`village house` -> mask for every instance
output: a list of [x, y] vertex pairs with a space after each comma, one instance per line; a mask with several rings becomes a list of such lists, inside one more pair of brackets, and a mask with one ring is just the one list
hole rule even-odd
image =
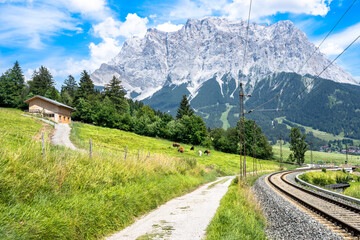
[[25, 101], [25, 103], [29, 103], [29, 113], [37, 114], [43, 116], [41, 117], [46, 117], [58, 123], [70, 123], [71, 121], [71, 112], [75, 110], [75, 109], [66, 105], [45, 97], [37, 95]]

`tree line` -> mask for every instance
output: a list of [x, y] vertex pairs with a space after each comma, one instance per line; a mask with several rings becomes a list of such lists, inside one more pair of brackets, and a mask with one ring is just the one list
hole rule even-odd
[[[115, 128], [136, 133], [140, 135], [163, 138], [179, 142], [215, 148], [217, 150], [230, 153], [242, 154], [239, 142], [240, 138], [240, 121], [236, 128], [230, 128], [226, 130], [218, 128], [208, 130], [203, 119], [194, 112], [186, 96], [182, 97], [175, 117], [167, 113], [157, 111], [139, 101], [126, 98], [126, 93], [119, 79], [114, 76], [109, 83], [105, 85], [102, 91], [96, 90], [89, 74], [86, 70], [81, 72], [79, 82], [71, 75], [65, 79], [60, 91], [56, 89], [53, 77], [48, 69], [43, 66], [34, 71], [31, 79], [26, 82], [19, 63], [15, 62], [14, 66], [0, 76], [0, 106], [24, 109], [28, 107], [23, 101], [38, 94], [76, 108], [72, 115], [73, 120], [111, 128]], [[242, 123], [245, 127], [244, 135], [246, 140], [242, 142], [246, 147], [246, 155], [255, 156], [265, 159], [272, 159], [272, 149], [261, 129], [254, 121], [242, 119]]]

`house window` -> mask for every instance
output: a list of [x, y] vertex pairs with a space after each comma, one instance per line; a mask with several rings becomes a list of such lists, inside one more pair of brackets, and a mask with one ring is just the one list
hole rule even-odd
[[44, 114], [44, 117], [53, 118], [54, 118], [54, 114]]

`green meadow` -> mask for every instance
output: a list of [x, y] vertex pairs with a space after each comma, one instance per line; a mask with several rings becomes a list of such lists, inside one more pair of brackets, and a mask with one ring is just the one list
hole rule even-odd
[[[240, 156], [211, 150], [210, 154], [199, 157], [197, 153], [200, 148], [203, 152], [207, 149], [196, 145], [194, 151], [190, 151], [190, 145], [181, 144], [185, 149], [185, 153], [180, 153], [171, 146], [172, 142], [161, 139], [145, 137], [127, 132], [78, 123], [74, 123], [71, 139], [81, 150], [75, 151], [50, 144], [49, 139], [53, 128], [35, 119], [23, 116], [21, 111], [17, 110], [0, 108], [0, 239], [94, 239], [101, 238], [126, 227], [142, 215], [171, 199], [191, 191], [204, 183], [214, 180], [217, 176], [238, 174]], [[272, 161], [261, 161], [263, 170], [267, 169], [273, 171], [279, 169], [279, 164]], [[45, 156], [42, 155], [41, 132], [45, 135]], [[89, 158], [89, 137], [93, 141], [93, 155]], [[248, 158], [248, 171], [252, 171], [252, 158]], [[125, 161], [125, 146], [127, 146], [127, 157]]]
[[[99, 127], [87, 124], [78, 123], [74, 123], [72, 129], [71, 141], [77, 146], [89, 152], [89, 141], [91, 138], [93, 153], [95, 153], [104, 151], [117, 154], [121, 159], [125, 159], [125, 148], [127, 148], [127, 156], [132, 156], [137, 158], [139, 153], [139, 158], [146, 158], [153, 155], [164, 154], [168, 156], [177, 157], [183, 159], [194, 159], [200, 164], [212, 169], [216, 169], [216, 171], [224, 175], [234, 175], [239, 173], [239, 167], [240, 157], [239, 155], [224, 153], [210, 149], [210, 155], [203, 154], [207, 148], [200, 146], [195, 146], [195, 151], [190, 151], [191, 145], [179, 143], [184, 149], [184, 153], [179, 153], [176, 148], [172, 147], [172, 142], [168, 140], [141, 136], [134, 133], [114, 129]], [[260, 160], [262, 170], [277, 170], [279, 166], [278, 162], [264, 160]], [[253, 171], [253, 167], [254, 166], [252, 157], [246, 157], [247, 161], [247, 172]], [[200, 149], [202, 152], [202, 156], [197, 155]], [[260, 166], [258, 162], [257, 169], [259, 170]]]
[[[323, 164], [323, 163], [339, 165], [345, 163], [346, 159], [346, 155], [344, 154], [332, 152], [333, 153], [314, 151], [312, 152], [313, 158], [313, 163], [318, 163]], [[356, 165], [360, 165], [360, 156], [352, 155], [348, 155], [348, 163], [354, 164]], [[282, 146], [283, 160], [286, 161], [291, 152], [287, 143], [286, 145]], [[271, 147], [273, 147], [274, 157], [275, 159], [280, 160], [280, 147], [279, 145], [275, 145]], [[309, 149], [305, 154], [305, 163], [311, 163], [311, 152]]]

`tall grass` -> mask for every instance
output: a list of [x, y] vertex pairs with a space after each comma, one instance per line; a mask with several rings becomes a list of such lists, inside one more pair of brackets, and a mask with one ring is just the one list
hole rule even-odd
[[[90, 136], [93, 141], [93, 155], [91, 159], [87, 151], [75, 151], [50, 145], [48, 135], [52, 129], [31, 118], [21, 116], [19, 111], [0, 108], [0, 239], [94, 239], [103, 237], [130, 224], [139, 216], [175, 197], [191, 190], [203, 183], [213, 180], [219, 174], [233, 174], [238, 172], [238, 156], [214, 151], [208, 156], [198, 157], [196, 153], [189, 150], [191, 146], [185, 145], [185, 153], [181, 154], [171, 147], [171, 142], [164, 140], [144, 137], [122, 131], [75, 123], [72, 138], [76, 145], [86, 149]], [[277, 169], [279, 164], [269, 161], [263, 161], [262, 169]], [[40, 131], [45, 131], [45, 158], [41, 152]], [[125, 161], [123, 149], [126, 144], [128, 148], [128, 155]], [[137, 157], [137, 149], [143, 148], [143, 156]], [[248, 164], [248, 172], [253, 165]], [[151, 152], [150, 158], [147, 151]]]
[[[169, 156], [178, 157], [184, 159], [196, 159], [198, 163], [214, 169], [224, 175], [233, 175], [239, 173], [239, 168], [240, 156], [238, 155], [225, 153], [213, 150], [211, 150], [211, 154], [208, 156], [204, 153], [200, 158], [197, 153], [200, 149], [203, 153], [207, 148], [200, 146], [195, 146], [195, 151], [190, 151], [191, 145], [181, 144], [185, 149], [184, 153], [179, 153], [176, 148], [172, 148], [172, 142], [168, 140], [141, 136], [134, 133], [122, 131], [120, 130], [94, 126], [80, 123], [74, 123], [72, 129], [71, 140], [79, 147], [85, 149], [89, 148], [89, 140], [91, 137], [95, 153], [98, 149], [102, 149], [119, 153], [123, 159], [125, 152], [125, 146], [127, 146], [128, 154], [135, 156], [137, 156], [138, 148], [141, 155], [141, 148], [143, 151], [143, 157], [149, 154], [165, 154]], [[279, 164], [273, 161], [261, 160], [261, 164], [262, 170], [279, 170]], [[247, 171], [249, 172], [253, 171], [253, 158], [247, 156]], [[258, 164], [256, 169], [260, 170], [260, 165]], [[290, 167], [289, 165], [285, 165], [285, 167]]]
[[262, 214], [260, 207], [259, 207], [251, 190], [251, 187], [257, 178], [257, 176], [252, 176], [237, 184], [237, 177], [229, 187], [228, 191], [221, 201], [220, 206], [207, 229], [207, 240], [220, 239], [247, 239], [251, 240], [256, 239], [265, 239], [266, 237], [265, 233], [266, 221]]
[[129, 156], [126, 161], [114, 152], [98, 150], [91, 159], [86, 152], [71, 150], [46, 144], [46, 159], [41, 154], [41, 143], [32, 137], [42, 128], [41, 124], [32, 119], [19, 116], [19, 112], [3, 110], [0, 113], [1, 124], [0, 157], [0, 239], [92, 239], [99, 238], [128, 225], [136, 218], [172, 198], [185, 193], [203, 183], [215, 178], [216, 173], [197, 164], [193, 161], [159, 154], [155, 156], [139, 159]]
[[[355, 198], [359, 198], [360, 200], [360, 177], [356, 175], [342, 172], [343, 171], [327, 171], [325, 172], [310, 172], [303, 174], [299, 176], [300, 178], [301, 179], [309, 183], [323, 187], [326, 185], [334, 184], [339, 183], [345, 183], [345, 182], [350, 184], [350, 187], [346, 188], [343, 193], [344, 194]], [[350, 181], [351, 177], [354, 180]]]

